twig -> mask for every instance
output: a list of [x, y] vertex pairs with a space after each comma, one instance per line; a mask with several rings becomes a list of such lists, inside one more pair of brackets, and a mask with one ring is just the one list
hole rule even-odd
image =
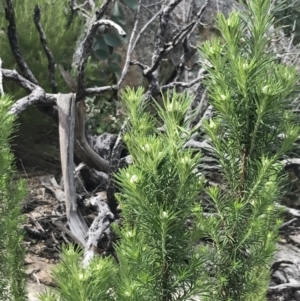
[[39, 34], [41, 43], [48, 60], [49, 77], [50, 83], [52, 90], [53, 93], [58, 93], [57, 82], [56, 84], [55, 75], [55, 63], [53, 55], [47, 44], [47, 41], [45, 33], [42, 27], [40, 22], [41, 16], [41, 10], [39, 5], [36, 5], [34, 11], [34, 22], [36, 26], [37, 30]]
[[281, 162], [284, 166], [295, 165], [300, 165], [300, 158], [289, 158], [287, 159], [281, 161]]
[[107, 201], [112, 213], [115, 213], [117, 206], [117, 202], [115, 197], [115, 193], [116, 189], [115, 184], [113, 177], [114, 177], [114, 173], [118, 170], [119, 166], [121, 153], [123, 146], [122, 136], [126, 129], [129, 119], [127, 118], [123, 124], [116, 141], [112, 151], [110, 160], [109, 165], [108, 175], [107, 194]]
[[152, 56], [152, 65], [147, 72], [152, 73], [158, 68], [160, 60], [161, 60], [164, 53], [165, 43], [165, 39], [167, 26], [170, 18], [170, 15], [175, 8], [182, 0], [172, 0], [169, 4], [164, 7], [160, 15], [160, 27], [155, 41], [154, 52]]
[[198, 83], [205, 77], [202, 76], [200, 76], [195, 79], [187, 83], [183, 82], [173, 82], [169, 84], [162, 86], [161, 89], [163, 91], [169, 89], [171, 89], [177, 87], [189, 88], [194, 85]]
[[141, 0], [139, 0], [138, 8], [136, 12], [135, 21], [133, 29], [130, 37], [129, 44], [127, 50], [126, 58], [125, 63], [123, 68], [122, 73], [118, 82], [117, 86], [120, 87], [128, 71], [129, 63], [130, 65], [130, 60], [132, 52], [134, 45], [134, 41], [133, 41], [136, 34], [138, 22], [139, 22], [140, 16]]
[[295, 209], [291, 208], [288, 207], [280, 204], [276, 204], [276, 207], [283, 210], [284, 211], [291, 215], [296, 217], [300, 217], [300, 210]]
[[292, 291], [299, 290], [300, 288], [300, 282], [289, 282], [291, 283], [278, 284], [280, 285], [273, 286], [269, 286], [268, 289], [268, 294], [272, 294], [282, 292], [288, 290], [294, 290]]
[[282, 264], [288, 264], [290, 265], [295, 264], [291, 261], [283, 260], [282, 261], [278, 261], [274, 262], [270, 268], [271, 275], [273, 275], [279, 268]]
[[107, 10], [111, 0], [106, 0], [102, 5], [100, 9], [96, 12], [95, 19], [91, 24], [88, 30], [84, 39], [80, 45], [78, 52], [80, 53], [80, 56], [78, 66], [78, 74], [77, 87], [78, 89], [76, 97], [76, 101], [80, 101], [84, 97], [85, 93], [85, 87], [84, 89], [85, 81], [85, 70], [88, 58], [91, 52], [94, 37], [100, 25], [109, 26], [115, 28], [118, 32], [122, 36], [126, 35], [125, 31], [116, 23], [110, 20], [105, 20], [101, 19]]
[[137, 36], [133, 44], [132, 49], [135, 49], [137, 43], [141, 37], [141, 36], [152, 22], [161, 14], [161, 10], [155, 14], [144, 26], [140, 31]]
[[3, 86], [3, 82], [2, 67], [2, 61], [0, 57], [0, 96], [3, 96], [4, 94]]
[[40, 282], [39, 279], [35, 273], [33, 273], [33, 275], [37, 282], [40, 287], [41, 284]]
[[282, 229], [288, 226], [293, 223], [293, 222], [297, 220], [297, 218], [294, 218], [290, 220], [289, 221], [282, 224], [279, 228], [280, 229]]
[[38, 83], [37, 79], [34, 76], [26, 62], [21, 53], [17, 36], [15, 17], [15, 15], [12, 0], [6, 0], [5, 15], [6, 18], [9, 23], [7, 30], [8, 38], [12, 52], [21, 71], [26, 79], [37, 85]]
[[91, 88], [87, 88], [85, 91], [86, 95], [92, 95], [105, 93], [109, 91], [113, 91], [118, 89], [118, 85], [113, 85], [109, 86], [97, 87]]
[[42, 231], [42, 232], [46, 232], [45, 231], [38, 221], [31, 215], [33, 214], [30, 214], [29, 219], [35, 224], [36, 228]]

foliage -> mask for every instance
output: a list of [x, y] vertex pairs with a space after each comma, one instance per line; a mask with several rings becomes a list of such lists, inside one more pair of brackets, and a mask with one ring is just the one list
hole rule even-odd
[[[179, 95], [174, 92], [171, 97], [170, 93], [164, 100], [165, 111], [161, 106], [156, 105], [160, 119], [164, 120], [166, 133], [159, 132], [156, 128], [160, 123], [149, 114], [145, 112], [146, 105], [142, 100], [143, 89], [139, 89], [135, 92], [128, 88], [122, 95], [130, 119], [124, 140], [134, 160], [134, 164], [118, 173], [116, 178], [121, 187], [121, 192], [117, 195], [122, 211], [122, 227], [113, 226], [119, 238], [115, 247], [118, 263], [106, 258], [98, 258], [85, 270], [79, 266], [80, 253], [76, 253], [72, 247], [65, 249], [62, 255], [62, 261], [55, 273], [55, 278], [58, 279], [59, 292], [63, 300], [69, 301], [98, 300], [165, 300], [186, 300], [193, 295], [203, 293], [208, 290], [208, 284], [203, 267], [205, 249], [194, 250], [194, 227], [186, 224], [189, 219], [195, 220], [196, 216], [193, 210], [198, 193], [202, 186], [204, 180], [196, 173], [200, 158], [200, 154], [194, 156], [190, 150], [183, 150], [183, 145], [190, 136], [184, 129], [185, 125], [184, 117], [191, 103], [191, 97], [186, 94]], [[51, 299], [44, 295], [41, 300], [50, 301]]]
[[[134, 164], [127, 168], [120, 171], [116, 177], [121, 187], [121, 192], [118, 196], [123, 218], [122, 228], [118, 230], [121, 240], [117, 247], [117, 255], [120, 262], [121, 274], [117, 296], [123, 300], [186, 300], [194, 294], [203, 293], [205, 277], [202, 269], [205, 257], [200, 255], [193, 247], [193, 226], [187, 228], [186, 221], [194, 219], [193, 206], [204, 181], [197, 173], [197, 169], [200, 159], [200, 154], [194, 155], [190, 150], [183, 150], [183, 146], [191, 136], [186, 130], [188, 120], [183, 121], [191, 104], [191, 97], [185, 93], [180, 95], [174, 92], [163, 99], [164, 109], [156, 104], [157, 111], [162, 124], [153, 119], [150, 114], [145, 113], [146, 104], [140, 101], [143, 92], [140, 88], [135, 96], [129, 88], [123, 95], [130, 122], [128, 130], [124, 136], [124, 140], [133, 159]], [[160, 133], [156, 128], [160, 125], [165, 127], [166, 133]]]
[[[53, 53], [56, 63], [66, 66], [70, 66], [73, 53], [78, 38], [82, 29], [83, 21], [78, 18], [74, 19], [71, 25], [67, 27], [68, 21], [66, 11], [68, 4], [68, 0], [39, 0], [37, 1], [26, 0], [14, 1], [15, 14], [16, 24], [21, 52], [32, 71], [42, 87], [47, 91], [51, 91], [48, 76], [44, 76], [48, 73], [48, 62], [42, 48], [38, 33], [33, 20], [33, 15], [35, 4], [41, 5], [41, 23], [45, 31], [49, 47]], [[16, 62], [10, 49], [7, 35], [0, 35], [1, 52], [0, 55], [3, 61], [3, 68], [18, 69]], [[0, 25], [5, 33], [8, 22], [5, 18], [4, 8], [5, 6], [5, 0], [1, 0], [0, 13]], [[7, 89], [16, 99], [23, 95], [23, 91], [15, 85], [8, 85]], [[68, 90], [58, 70], [56, 73], [59, 90], [66, 93]], [[55, 23], [53, 19], [55, 15]]]
[[24, 256], [23, 235], [20, 229], [23, 221], [21, 214], [21, 201], [25, 195], [24, 183], [13, 179], [15, 172], [13, 163], [14, 158], [10, 150], [9, 140], [15, 129], [15, 119], [12, 115], [8, 115], [8, 111], [12, 104], [12, 100], [7, 96], [0, 96], [0, 122], [1, 126], [0, 137], [0, 243], [1, 247], [0, 256], [0, 300], [17, 301], [27, 300], [25, 286], [25, 275], [23, 266]]
[[[87, 300], [92, 301], [102, 301], [111, 300], [109, 293], [114, 281], [114, 276], [116, 272], [116, 266], [111, 258], [95, 258], [85, 270], [81, 265], [81, 260], [82, 252], [71, 245], [67, 247], [63, 245], [60, 263], [53, 272], [55, 280], [56, 280], [59, 286], [59, 290], [60, 300], [77, 301], [83, 301]], [[52, 301], [57, 300], [57, 293], [54, 291], [49, 291], [39, 296], [40, 300], [45, 301]]]
[[218, 286], [211, 300], [265, 300], [268, 277], [268, 266], [275, 251], [279, 227], [281, 223], [276, 203], [282, 195], [285, 178], [280, 160], [292, 147], [299, 134], [299, 129], [296, 125], [295, 116], [290, 112], [291, 104], [289, 96], [293, 93], [298, 78], [295, 69], [278, 64], [268, 48], [271, 36], [266, 34], [272, 25], [273, 13], [269, 12], [270, 0], [252, 0], [247, 2], [246, 12], [233, 12], [227, 20], [220, 14], [218, 18], [218, 26], [222, 36], [222, 42], [218, 39], [206, 42], [201, 49], [202, 55], [207, 61], [206, 67], [209, 73], [206, 83], [214, 110], [214, 118], [206, 123], [205, 128], [221, 167], [224, 182], [222, 187], [211, 187], [206, 190], [209, 201], [217, 213], [201, 221], [199, 228], [213, 243], [211, 258], [216, 267], [215, 274]]

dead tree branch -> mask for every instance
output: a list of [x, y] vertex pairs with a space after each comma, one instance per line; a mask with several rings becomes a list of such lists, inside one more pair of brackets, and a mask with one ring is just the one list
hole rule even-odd
[[126, 129], [127, 124], [129, 120], [127, 118], [121, 128], [121, 129], [117, 139], [113, 148], [109, 164], [108, 176], [107, 193], [107, 201], [113, 213], [115, 213], [115, 212], [117, 208], [117, 201], [115, 195], [116, 190], [114, 178], [114, 173], [116, 173], [117, 172], [119, 167], [120, 161], [121, 152], [123, 148], [123, 145], [122, 136]]
[[41, 43], [48, 60], [49, 77], [50, 83], [52, 90], [53, 93], [58, 93], [57, 82], [56, 84], [55, 75], [55, 69], [56, 71], [54, 57], [52, 53], [47, 44], [47, 41], [45, 33], [40, 22], [41, 16], [41, 10], [39, 5], [36, 5], [34, 11], [34, 22], [36, 26], [37, 30], [39, 34]]
[[30, 93], [38, 87], [38, 85], [33, 83], [19, 74], [16, 70], [2, 69], [1, 69], [3, 77], [6, 80], [15, 82], [18, 86], [22, 87], [26, 92]]
[[300, 288], [300, 282], [289, 282], [291, 283], [278, 284], [280, 285], [273, 286], [269, 286], [268, 289], [268, 294], [273, 294], [281, 292], [288, 290], [293, 290], [291, 291], [299, 290]]
[[[93, 165], [89, 165], [99, 171], [102, 171], [107, 172], [109, 168], [109, 163], [95, 152], [88, 143], [86, 139], [85, 130], [85, 103], [82, 101], [77, 103], [77, 106], [75, 122], [75, 128], [76, 138], [78, 145], [82, 150], [85, 155], [86, 159], [90, 160], [92, 164]], [[82, 160], [86, 163], [87, 160]]]
[[4, 95], [3, 85], [3, 81], [2, 68], [2, 61], [0, 57], [0, 96]]
[[64, 188], [66, 207], [66, 211], [69, 225], [72, 232], [85, 247], [86, 241], [86, 237], [88, 230], [88, 228], [77, 206], [76, 196], [76, 192], [74, 176], [75, 167], [73, 158], [74, 154], [74, 140], [75, 118], [75, 110], [76, 106], [75, 99], [76, 95], [72, 93], [70, 94], [58, 94], [57, 103], [59, 115], [59, 126], [60, 148], [61, 159]]
[[129, 43], [127, 50], [125, 63], [123, 68], [122, 73], [119, 80], [117, 85], [118, 87], [119, 88], [123, 81], [128, 71], [129, 66], [130, 64], [131, 56], [134, 45], [134, 39], [136, 35], [138, 23], [139, 23], [140, 16], [141, 0], [139, 0], [139, 3], [135, 18], [135, 22], [133, 28], [130, 38]]
[[13, 5], [12, 0], [6, 0], [5, 14], [6, 18], [9, 23], [7, 30], [8, 38], [12, 52], [21, 71], [26, 79], [37, 85], [38, 83], [37, 79], [36, 79], [26, 62], [21, 53], [17, 36], [14, 8]]

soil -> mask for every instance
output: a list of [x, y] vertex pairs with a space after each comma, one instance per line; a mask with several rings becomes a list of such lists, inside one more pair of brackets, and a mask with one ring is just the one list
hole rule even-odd
[[27, 197], [23, 202], [23, 213], [26, 217], [24, 228], [25, 232], [25, 242], [26, 252], [25, 263], [27, 279], [27, 284], [29, 301], [39, 301], [36, 295], [49, 288], [53, 287], [55, 284], [51, 275], [51, 270], [58, 261], [59, 256], [60, 246], [64, 238], [68, 241], [65, 235], [53, 228], [50, 222], [56, 208], [60, 205], [53, 195], [42, 186], [41, 179], [50, 176], [58, 177], [60, 174], [60, 158], [58, 138], [58, 130], [57, 126], [51, 119], [46, 117], [35, 108], [31, 107], [18, 118], [18, 129], [11, 144], [16, 158], [17, 176], [26, 180], [28, 189]]

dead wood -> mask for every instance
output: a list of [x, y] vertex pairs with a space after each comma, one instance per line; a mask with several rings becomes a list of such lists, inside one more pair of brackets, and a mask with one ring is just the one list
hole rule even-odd
[[72, 232], [78, 239], [82, 245], [86, 245], [86, 235], [88, 231], [88, 228], [78, 208], [76, 198], [76, 193], [74, 175], [75, 170], [74, 159], [74, 140], [75, 118], [75, 94], [71, 93], [69, 94], [58, 94], [57, 104], [59, 115], [59, 131], [60, 147], [62, 171], [63, 176], [65, 197], [67, 217], [70, 228]]

